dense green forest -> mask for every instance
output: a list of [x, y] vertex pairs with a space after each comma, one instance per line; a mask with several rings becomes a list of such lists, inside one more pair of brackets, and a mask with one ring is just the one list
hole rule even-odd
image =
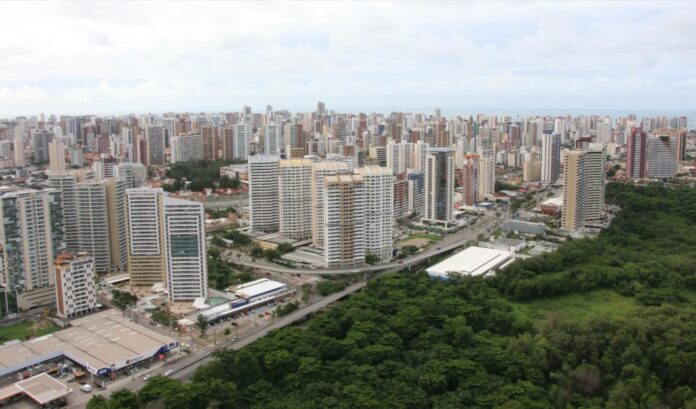
[[[597, 239], [569, 240], [557, 252], [515, 263], [493, 278], [463, 278], [448, 282], [430, 280], [425, 273], [390, 273], [371, 281], [363, 291], [309, 321], [306, 326], [281, 329], [239, 351], [221, 351], [213, 362], [198, 369], [191, 383], [160, 377], [152, 378], [138, 394], [127, 390], [115, 393], [109, 401], [95, 396], [87, 407], [92, 409], [151, 408], [435, 408], [439, 409], [482, 408], [601, 408], [624, 409], [696, 408], [696, 309], [688, 299], [695, 287], [696, 189], [612, 184], [607, 188], [607, 199], [623, 208], [611, 226]], [[562, 298], [567, 294], [601, 289], [635, 299], [636, 308], [620, 316], [597, 315], [584, 320], [565, 319], [562, 312], [550, 315], [540, 327], [513, 306], [525, 300]]]

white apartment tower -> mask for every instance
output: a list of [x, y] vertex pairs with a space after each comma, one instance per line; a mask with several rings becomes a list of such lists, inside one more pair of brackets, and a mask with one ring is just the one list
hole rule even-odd
[[362, 177], [364, 189], [365, 215], [365, 253], [375, 255], [382, 261], [391, 261], [393, 249], [394, 203], [394, 186], [395, 178], [391, 169], [374, 165], [360, 168], [355, 172]]
[[323, 177], [324, 193], [323, 198], [324, 212], [323, 232], [324, 242], [324, 259], [326, 268], [358, 267], [364, 264], [366, 255], [365, 248], [366, 241], [365, 220], [366, 207], [363, 181], [361, 175], [342, 174], [333, 176], [327, 176]]
[[257, 155], [248, 157], [249, 200], [250, 214], [250, 226], [252, 231], [269, 233], [278, 232], [279, 228], [279, 200], [278, 196], [279, 188], [279, 165], [280, 157], [275, 155]]
[[63, 253], [58, 256], [54, 263], [56, 289], [56, 294], [57, 314], [65, 319], [96, 310], [97, 304], [95, 282], [95, 271], [93, 258], [86, 253], [82, 252], [76, 255], [73, 253]]
[[166, 263], [166, 281], [170, 301], [174, 302], [187, 301], [192, 301], [196, 298], [206, 298], [208, 285], [207, 280], [207, 255], [205, 241], [205, 217], [202, 203], [162, 196], [161, 203], [164, 243], [164, 251]]
[[282, 137], [282, 132], [283, 128], [282, 125], [272, 123], [265, 126], [264, 129], [264, 153], [268, 155], [280, 155], [281, 147], [283, 146]]
[[347, 164], [348, 163], [335, 161], [313, 162], [311, 187], [312, 207], [312, 237], [313, 245], [318, 248], [323, 248], [324, 227], [324, 178], [327, 176], [332, 176], [351, 173]]
[[239, 123], [234, 126], [234, 159], [247, 160], [249, 156], [250, 143], [252, 135], [252, 129], [250, 124], [246, 123]]
[[188, 135], [184, 136], [173, 136], [170, 141], [171, 149], [171, 163], [194, 161], [203, 159], [203, 147], [201, 135]]
[[671, 178], [675, 176], [677, 172], [677, 154], [676, 143], [669, 136], [660, 136], [656, 137], [647, 137], [647, 176], [650, 178], [656, 178], [660, 179]]
[[164, 280], [163, 274], [164, 270], [160, 228], [161, 222], [158, 207], [159, 196], [163, 193], [160, 189], [140, 188], [126, 189], [128, 237], [128, 270], [130, 278], [130, 285], [138, 287], [148, 287]]
[[79, 250], [86, 252], [93, 258], [95, 271], [99, 273], [109, 272], [111, 264], [111, 250], [109, 228], [109, 220], [107, 200], [107, 186], [106, 181], [87, 181], [76, 184], [76, 198], [78, 205]]
[[49, 168], [51, 172], [64, 172], [66, 168], [65, 159], [65, 147], [64, 143], [60, 140], [54, 140], [49, 143]]
[[306, 240], [312, 238], [312, 166], [313, 162], [309, 159], [290, 159], [279, 161], [279, 208], [280, 212], [279, 223], [279, 231], [281, 236], [291, 238], [295, 240]]
[[564, 159], [564, 188], [561, 227], [566, 230], [573, 231], [580, 229], [588, 223], [602, 218], [604, 205], [604, 169], [605, 153], [601, 146], [592, 146], [586, 151], [574, 150], [566, 153]]

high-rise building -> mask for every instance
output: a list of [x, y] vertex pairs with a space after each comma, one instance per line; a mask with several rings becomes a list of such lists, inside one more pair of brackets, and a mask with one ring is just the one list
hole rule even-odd
[[109, 220], [107, 198], [107, 180], [101, 181], [88, 181], [77, 183], [76, 188], [76, 197], [78, 205], [78, 212], [79, 250], [86, 252], [93, 258], [95, 271], [99, 273], [109, 272], [111, 265], [111, 249], [109, 229]]
[[145, 162], [145, 166], [160, 165], [165, 164], [165, 155], [164, 132], [162, 126], [150, 126], [145, 129]]
[[674, 140], [666, 136], [660, 136], [658, 137], [651, 137], [647, 138], [647, 170], [646, 168], [647, 177], [660, 179], [671, 178], [675, 176], [677, 171], [677, 147]]
[[312, 177], [312, 239], [314, 247], [323, 248], [324, 238], [323, 240], [325, 218], [324, 213], [324, 178], [327, 176], [332, 176], [351, 173], [346, 162], [330, 161], [313, 162]]
[[54, 133], [46, 130], [36, 130], [32, 135], [33, 148], [34, 156], [34, 163], [45, 163], [49, 161], [49, 144], [54, 138]]
[[248, 157], [249, 204], [250, 210], [250, 226], [252, 231], [271, 233], [279, 231], [279, 199], [278, 195], [279, 187], [279, 165], [280, 157], [275, 155], [255, 155]]
[[[394, 202], [394, 184], [395, 180], [392, 169], [373, 165], [357, 169], [356, 173], [361, 176], [363, 183], [363, 194], [365, 206], [365, 255], [374, 255], [383, 261], [391, 260], [393, 248]], [[405, 202], [408, 202], [404, 194]]]
[[251, 126], [247, 123], [237, 123], [234, 128], [234, 155], [235, 159], [243, 160], [247, 160], [249, 156], [250, 144], [251, 139], [252, 135], [252, 130]]
[[632, 128], [628, 137], [626, 159], [626, 173], [629, 178], [643, 178], [647, 177], [647, 135], [642, 128]]
[[75, 172], [66, 172], [56, 173], [50, 172], [48, 175], [48, 185], [60, 192], [61, 198], [66, 250], [70, 252], [79, 252], [78, 206], [76, 186], [80, 176]]
[[163, 193], [160, 189], [140, 188], [126, 189], [128, 236], [128, 269], [131, 285], [137, 287], [149, 287], [156, 283], [164, 281], [164, 272], [165, 268], [163, 260], [161, 236], [160, 232], [161, 216], [158, 207], [159, 196]]
[[97, 307], [97, 303], [95, 283], [95, 271], [93, 258], [86, 253], [82, 252], [77, 254], [65, 252], [58, 255], [54, 263], [55, 277], [55, 291], [58, 317], [68, 318], [94, 311]]
[[675, 141], [673, 142], [676, 146], [676, 160], [681, 161], [685, 160], [686, 156], [686, 138], [687, 134], [686, 130], [680, 130], [675, 133], [674, 137]]
[[282, 132], [283, 128], [282, 125], [272, 123], [264, 126], [264, 153], [268, 155], [280, 155], [281, 151], [282, 143]]
[[564, 185], [563, 204], [561, 226], [566, 230], [572, 231], [577, 230], [590, 223], [601, 219], [604, 211], [604, 201], [605, 153], [602, 144], [592, 145], [587, 151], [575, 150], [566, 153], [564, 159]]
[[541, 176], [542, 181], [549, 184], [553, 184], [557, 182], [560, 175], [560, 158], [561, 136], [558, 134], [554, 134], [544, 133], [542, 137], [542, 153]]
[[207, 274], [207, 254], [205, 240], [205, 217], [202, 203], [164, 196], [160, 196], [160, 202], [163, 240], [166, 269], [166, 281], [169, 299], [173, 302], [192, 301], [197, 298], [206, 298], [208, 293]]
[[528, 160], [523, 163], [523, 182], [530, 182], [539, 181], [541, 178], [541, 162], [537, 160]]
[[60, 140], [54, 140], [49, 143], [49, 168], [51, 172], [64, 172], [66, 168], [65, 159], [65, 147], [64, 143]]
[[409, 216], [409, 181], [406, 179], [395, 179], [393, 185], [393, 218], [396, 220], [403, 219]]
[[306, 240], [312, 238], [312, 166], [313, 162], [309, 159], [291, 159], [279, 161], [279, 232], [281, 236], [291, 238], [295, 240]]
[[170, 139], [171, 147], [171, 163], [184, 162], [200, 160], [215, 160], [213, 159], [205, 159], [203, 141], [201, 135], [187, 135], [183, 136], [175, 136]]
[[145, 180], [147, 179], [148, 171], [146, 166], [140, 163], [120, 163], [114, 167], [114, 177], [124, 179], [126, 183], [127, 188], [138, 188], [143, 186]]
[[111, 271], [119, 271], [123, 272], [127, 271], [128, 265], [128, 240], [127, 219], [126, 198], [127, 180], [119, 178], [110, 178], [103, 182], [106, 186], [107, 200], [107, 206], [109, 230], [109, 236], [111, 260]]
[[495, 159], [493, 150], [489, 149], [486, 149], [479, 151], [479, 169], [478, 201], [481, 201], [493, 196], [495, 192]]
[[[53, 260], [55, 255], [65, 250], [63, 218], [61, 196], [60, 191], [53, 189], [38, 190], [3, 188], [0, 198], [0, 259], [3, 273], [0, 277], [6, 287], [19, 293], [29, 292], [33, 290], [52, 287], [55, 281]], [[34, 299], [30, 305], [25, 305], [26, 308], [53, 303], [55, 300], [54, 291], [47, 292], [48, 298]]]
[[224, 127], [219, 130], [221, 139], [222, 153], [222, 159], [229, 161], [234, 160], [234, 128], [229, 126]]
[[425, 173], [421, 171], [413, 170], [407, 172], [408, 186], [408, 212], [417, 216], [422, 216], [424, 213], [424, 200], [425, 178]]
[[447, 227], [454, 222], [453, 215], [454, 175], [454, 149], [450, 148], [439, 148], [430, 148], [426, 159], [425, 182], [425, 208], [423, 220], [424, 222], [443, 225]]
[[330, 268], [353, 267], [364, 265], [366, 253], [365, 211], [366, 207], [363, 181], [361, 175], [342, 174], [333, 176], [324, 176], [323, 181], [323, 198], [324, 218], [323, 222], [324, 254], [325, 267]]
[[202, 151], [202, 159], [208, 161], [213, 161], [218, 159], [221, 146], [221, 140], [218, 127], [211, 125], [201, 127]]
[[472, 206], [479, 201], [478, 188], [479, 190], [479, 155], [475, 154], [463, 155], [463, 164], [461, 169], [462, 179], [462, 194], [463, 204], [467, 206]]

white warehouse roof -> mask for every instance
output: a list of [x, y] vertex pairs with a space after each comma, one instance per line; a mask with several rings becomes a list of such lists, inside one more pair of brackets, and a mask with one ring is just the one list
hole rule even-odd
[[286, 284], [267, 279], [261, 279], [238, 286], [234, 293], [239, 297], [245, 299], [250, 299], [265, 294], [287, 288]]
[[427, 269], [427, 273], [431, 276], [441, 278], [447, 278], [450, 272], [458, 273], [462, 275], [466, 275], [475, 276], [484, 275], [501, 266], [512, 259], [512, 253], [508, 251], [472, 246]]

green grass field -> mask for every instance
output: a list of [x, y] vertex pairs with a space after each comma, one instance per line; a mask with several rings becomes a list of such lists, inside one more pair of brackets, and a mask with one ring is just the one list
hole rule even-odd
[[512, 307], [530, 319], [537, 327], [544, 323], [550, 315], [555, 313], [566, 319], [584, 321], [595, 315], [607, 314], [611, 316], [620, 316], [641, 307], [633, 297], [625, 297], [612, 290], [606, 289], [600, 289], [581, 294], [573, 294], [564, 296], [538, 299], [530, 302], [511, 302]]
[[61, 328], [46, 320], [41, 320], [37, 322], [27, 321], [14, 325], [0, 328], [0, 340], [7, 341], [17, 339], [25, 339], [29, 337], [33, 338], [49, 334], [60, 329]]
[[423, 233], [416, 233], [408, 236], [404, 241], [407, 241], [413, 239], [425, 239], [433, 241], [439, 241], [442, 239], [439, 235]]

